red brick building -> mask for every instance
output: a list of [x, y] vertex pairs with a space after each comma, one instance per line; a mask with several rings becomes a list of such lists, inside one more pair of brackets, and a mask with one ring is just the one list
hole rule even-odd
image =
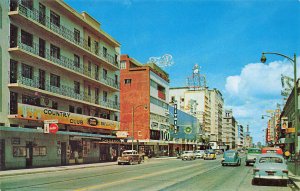
[[[169, 80], [168, 74], [154, 64], [147, 64], [143, 65], [127, 55], [122, 55], [121, 58], [120, 87], [120, 108], [121, 112], [120, 119], [121, 120], [120, 129], [126, 131], [129, 133], [128, 137], [132, 137], [133, 123], [134, 125], [134, 149], [137, 149], [136, 145], [140, 145], [138, 148], [140, 152], [150, 152], [155, 155], [162, 155], [167, 154], [168, 146], [168, 142], [164, 140], [164, 134], [169, 132], [168, 102]], [[130, 139], [127, 143], [131, 143]], [[134, 119], [132, 118], [134, 113]]]

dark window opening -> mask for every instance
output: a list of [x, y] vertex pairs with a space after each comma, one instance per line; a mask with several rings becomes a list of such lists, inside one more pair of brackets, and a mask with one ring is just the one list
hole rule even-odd
[[70, 105], [69, 106], [69, 112], [74, 113], [75, 113], [75, 107]]
[[50, 47], [50, 53], [51, 57], [53, 57], [59, 59], [60, 59], [60, 48], [59, 48], [56, 46], [51, 44]]
[[82, 108], [78, 107], [76, 109], [76, 113], [78, 114], [82, 114]]
[[51, 86], [60, 87], [60, 76], [54, 74], [50, 74], [50, 84]]
[[52, 109], [58, 109], [58, 102], [52, 101]]
[[103, 47], [103, 55], [106, 59], [107, 55], [107, 48]]
[[22, 64], [22, 76], [29, 79], [33, 79], [33, 67], [25, 64]]
[[74, 81], [74, 93], [79, 94], [80, 94], [80, 83], [76, 81]]
[[74, 40], [78, 45], [80, 42], [80, 31], [74, 28]]
[[74, 66], [80, 68], [80, 57], [78, 55], [74, 54]]
[[55, 13], [52, 11], [50, 11], [50, 23], [56, 25], [54, 26], [60, 27], [60, 16]]
[[23, 30], [21, 30], [21, 42], [26, 45], [29, 46], [31, 46], [32, 48], [33, 44], [33, 35]]

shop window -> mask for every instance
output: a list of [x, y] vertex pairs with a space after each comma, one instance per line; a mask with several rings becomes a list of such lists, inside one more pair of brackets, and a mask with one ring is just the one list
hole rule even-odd
[[46, 156], [47, 154], [47, 150], [45, 146], [40, 146], [38, 147], [33, 147], [33, 156]]
[[58, 109], [58, 102], [52, 101], [52, 109]]
[[13, 157], [25, 157], [26, 155], [26, 147], [22, 146], [14, 146], [13, 149]]
[[75, 113], [75, 107], [70, 105], [69, 106], [69, 112], [74, 113]]
[[82, 108], [81, 107], [77, 107], [76, 110], [77, 115], [78, 114], [82, 114]]

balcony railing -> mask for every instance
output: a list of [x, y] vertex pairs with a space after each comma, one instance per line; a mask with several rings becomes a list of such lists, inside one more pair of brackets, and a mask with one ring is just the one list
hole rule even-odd
[[[92, 71], [89, 71], [87, 67], [82, 67], [84, 66], [80, 63], [78, 68], [74, 60], [64, 56], [60, 54], [59, 58], [53, 57], [50, 53], [50, 49], [46, 48], [45, 47], [44, 52], [42, 55], [38, 43], [32, 42], [32, 46], [27, 45], [23, 43], [22, 43], [20, 35], [17, 40], [17, 43], [11, 43], [10, 42], [11, 46], [16, 46], [23, 50], [24, 50], [49, 61], [57, 64], [64, 67], [89, 77], [92, 78]], [[119, 82], [115, 82], [115, 80], [109, 77], [108, 76], [106, 80], [103, 78], [99, 80], [99, 77], [95, 76], [95, 80], [99, 81], [106, 85], [113, 87], [120, 90], [120, 86]], [[15, 47], [10, 47], [13, 48]]]
[[113, 79], [109, 77], [104, 78], [102, 75], [102, 79], [101, 77], [100, 81], [109, 86], [113, 87], [117, 89], [120, 89], [120, 85], [119, 82], [116, 82], [115, 79]]
[[74, 32], [66, 27], [62, 25], [58, 26], [50, 21], [50, 17], [47, 16], [40, 13], [39, 10], [33, 8], [32, 10], [28, 8], [24, 5], [23, 6], [22, 1], [18, 1], [17, 4], [20, 15], [21, 15], [44, 26], [60, 36], [61, 36], [62, 39], [66, 39], [70, 42], [75, 44], [80, 47], [97, 56], [116, 67], [119, 68], [119, 60], [116, 60], [114, 55], [100, 51], [102, 49], [95, 49], [95, 47], [89, 46], [88, 45], [88, 41], [85, 39], [81, 37], [75, 37]]
[[[17, 82], [21, 84], [35, 88], [41, 89], [47, 91], [57, 94], [73, 98], [81, 101], [85, 101], [90, 103], [97, 104], [98, 104], [100, 99], [100, 96], [98, 100], [91, 98], [93, 97], [82, 91], [78, 92], [80, 93], [75, 93], [74, 88], [75, 87], [70, 87], [66, 85], [60, 85], [60, 87], [56, 87], [56, 86], [50, 84], [50, 81], [46, 80], [44, 82], [40, 82], [39, 77], [35, 76], [32, 77], [32, 79], [23, 76], [22, 73], [18, 73]], [[119, 110], [120, 106], [119, 102], [115, 102], [111, 100], [107, 99], [106, 101], [100, 101], [100, 106]]]

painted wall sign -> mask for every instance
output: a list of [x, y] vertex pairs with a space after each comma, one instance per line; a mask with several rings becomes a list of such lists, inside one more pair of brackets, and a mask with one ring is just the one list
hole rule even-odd
[[20, 118], [30, 120], [36, 120], [40, 121], [49, 120], [53, 120], [53, 119], [57, 120], [59, 124], [66, 124], [71, 125], [88, 127], [99, 128], [114, 130], [119, 130], [120, 128], [120, 123], [116, 121], [113, 121], [101, 118], [92, 117], [68, 112], [47, 108], [46, 108], [19, 103], [18, 104], [18, 113], [17, 118]]

